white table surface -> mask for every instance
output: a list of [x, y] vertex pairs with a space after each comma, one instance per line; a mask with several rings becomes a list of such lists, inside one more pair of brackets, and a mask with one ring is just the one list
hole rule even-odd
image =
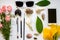
[[[56, 8], [57, 9], [57, 24], [60, 24], [60, 5], [59, 4], [60, 4], [60, 0], [49, 0], [51, 3], [49, 6], [46, 6], [46, 7], [38, 7], [38, 6], [34, 5], [34, 7], [31, 8], [32, 10], [34, 10], [34, 13], [31, 15], [31, 17], [30, 17], [30, 22], [32, 23], [31, 25], [32, 25], [34, 31], [33, 32], [29, 30], [29, 28], [27, 27], [27, 25], [25, 27], [26, 30], [25, 30], [25, 40], [35, 40], [33, 39], [34, 36], [33, 34], [38, 32], [36, 32], [36, 28], [35, 28], [35, 21], [36, 21], [36, 17], [37, 16], [35, 11], [36, 11], [36, 9], [40, 8], [40, 9], [43, 9], [44, 8], [45, 10], [41, 14], [44, 13], [45, 14], [45, 20], [43, 22], [44, 27], [47, 27], [48, 26], [48, 17], [47, 17], [48, 16], [48, 10], [49, 8]], [[16, 36], [17, 36], [17, 25], [16, 25], [16, 21], [15, 18], [12, 18], [12, 21], [11, 21], [12, 22], [11, 29], [12, 32], [11, 33], [12, 36], [10, 36], [10, 40], [17, 40]], [[15, 2], [16, 0], [0, 0], [0, 8], [2, 5], [12, 5], [12, 7], [13, 9], [11, 14], [14, 14], [14, 12], [16, 10], [16, 5], [15, 5]], [[26, 5], [24, 4], [24, 6], [23, 6], [24, 8], [20, 8], [21, 10], [24, 10], [22, 11], [22, 15], [24, 17], [25, 10], [27, 8]], [[31, 39], [27, 39], [26, 36], [28, 33], [31, 33], [33, 36]], [[37, 38], [38, 38], [38, 40], [43, 40], [43, 37], [41, 33]], [[0, 33], [0, 40], [4, 40], [1, 33]], [[27, 22], [29, 18], [26, 17], [25, 15], [25, 18]], [[39, 1], [39, 0], [33, 0], [35, 2]], [[20, 1], [27, 1], [27, 0], [20, 0]], [[38, 15], [39, 17], [42, 17], [40, 15]], [[20, 38], [19, 40], [21, 40]], [[26, 8], [25, 8], [26, 7]], [[59, 40], [60, 40], [60, 39]]]

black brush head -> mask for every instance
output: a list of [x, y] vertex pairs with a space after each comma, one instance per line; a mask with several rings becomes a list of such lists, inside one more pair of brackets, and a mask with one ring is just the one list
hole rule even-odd
[[16, 11], [15, 9], [15, 15], [17, 15], [21, 16], [21, 10], [17, 9]]

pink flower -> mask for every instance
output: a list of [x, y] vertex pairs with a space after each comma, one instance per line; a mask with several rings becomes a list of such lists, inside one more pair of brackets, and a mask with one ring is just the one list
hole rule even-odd
[[7, 11], [10, 12], [12, 11], [12, 7], [10, 6], [11, 5], [7, 6]]
[[7, 15], [5, 18], [5, 19], [7, 22], [10, 21], [10, 15]]
[[2, 14], [2, 9], [0, 7], [0, 14]]
[[4, 27], [3, 26], [0, 22], [0, 28]]
[[2, 12], [6, 12], [6, 6], [4, 4], [2, 7]]

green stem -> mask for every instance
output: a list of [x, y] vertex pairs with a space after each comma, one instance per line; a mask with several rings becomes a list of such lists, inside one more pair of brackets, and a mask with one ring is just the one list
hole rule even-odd
[[53, 38], [55, 39], [53, 40], [58, 40], [58, 36], [57, 33], [56, 33]]

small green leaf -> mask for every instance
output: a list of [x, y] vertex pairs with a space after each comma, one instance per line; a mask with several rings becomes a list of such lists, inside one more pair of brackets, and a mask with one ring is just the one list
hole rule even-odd
[[40, 18], [37, 16], [36, 25], [36, 29], [38, 33], [41, 33], [43, 29], [43, 24]]
[[50, 1], [40, 1], [36, 3], [36, 5], [41, 6], [48, 6], [50, 3]]

